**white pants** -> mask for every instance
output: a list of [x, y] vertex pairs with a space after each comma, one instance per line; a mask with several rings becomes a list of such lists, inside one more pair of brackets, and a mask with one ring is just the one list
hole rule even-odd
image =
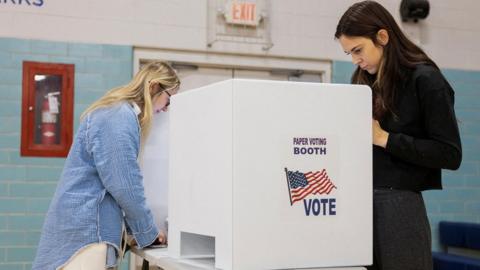
[[105, 270], [106, 268], [107, 244], [103, 243], [98, 243], [96, 244], [92, 244], [86, 247], [79, 252], [75, 255], [71, 259], [61, 270]]

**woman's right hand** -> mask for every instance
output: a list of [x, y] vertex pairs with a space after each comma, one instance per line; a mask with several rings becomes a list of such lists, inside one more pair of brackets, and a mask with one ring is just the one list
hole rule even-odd
[[159, 234], [157, 239], [160, 244], [167, 244], [167, 237], [166, 232], [165, 234], [162, 230]]
[[[152, 244], [149, 245], [166, 245], [167, 243], [167, 238], [166, 234], [162, 231], [161, 231], [158, 236]], [[135, 246], [137, 245], [136, 241], [132, 236], [127, 243], [131, 246]]]
[[389, 133], [382, 129], [378, 120], [372, 119], [372, 140], [373, 144], [381, 147], [386, 148], [386, 145], [388, 141]]

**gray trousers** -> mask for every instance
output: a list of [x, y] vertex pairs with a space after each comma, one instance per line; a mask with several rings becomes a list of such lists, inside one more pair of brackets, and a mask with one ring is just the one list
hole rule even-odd
[[374, 262], [373, 266], [367, 268], [370, 270], [432, 270], [431, 233], [424, 202], [421, 193], [412, 191], [385, 189], [374, 189], [373, 196], [373, 232]]

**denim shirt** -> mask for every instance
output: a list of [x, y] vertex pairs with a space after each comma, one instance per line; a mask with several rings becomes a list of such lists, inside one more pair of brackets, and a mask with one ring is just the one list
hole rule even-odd
[[110, 107], [98, 109], [87, 115], [80, 124], [73, 144], [67, 157], [61, 177], [47, 213], [32, 270], [52, 270], [64, 266], [72, 256], [90, 244], [97, 243], [107, 243], [109, 248], [107, 267], [111, 267], [116, 264], [116, 260], [111, 260], [112, 250], [119, 254], [122, 235], [122, 227], [124, 223], [135, 239], [140, 248], [150, 245], [157, 237], [159, 232], [145, 198], [142, 175], [137, 161], [140, 144], [140, 130], [137, 114], [133, 105], [125, 102]]

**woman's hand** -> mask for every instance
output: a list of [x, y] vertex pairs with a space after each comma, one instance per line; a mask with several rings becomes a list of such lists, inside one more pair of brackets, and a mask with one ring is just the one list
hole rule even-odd
[[[167, 237], [165, 232], [161, 231], [158, 236], [156, 240], [150, 245], [166, 245], [167, 243]], [[136, 246], [137, 244], [135, 239], [131, 236], [129, 236], [128, 241], [127, 240], [128, 245], [132, 246]]]
[[167, 244], [167, 237], [166, 235], [162, 230], [159, 234], [158, 238], [158, 242], [161, 244]]
[[386, 146], [388, 139], [389, 133], [382, 129], [378, 121], [374, 119], [372, 121], [372, 128], [373, 144], [379, 146], [383, 148], [386, 148]]

